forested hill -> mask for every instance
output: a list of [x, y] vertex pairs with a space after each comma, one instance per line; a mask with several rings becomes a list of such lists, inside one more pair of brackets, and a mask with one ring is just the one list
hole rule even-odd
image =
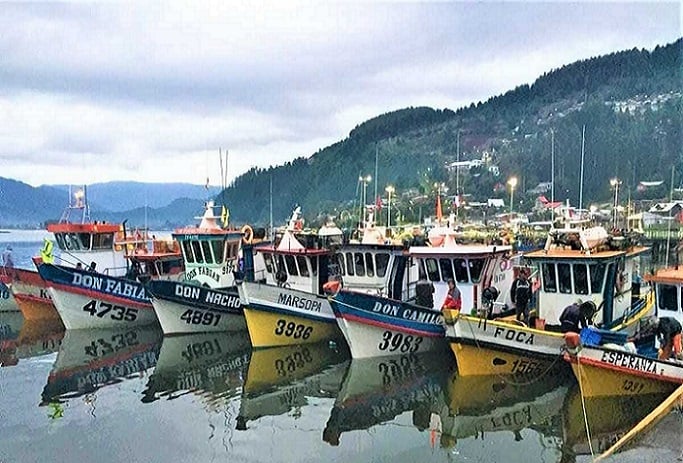
[[[484, 166], [463, 171], [459, 177], [460, 192], [475, 200], [506, 196], [504, 181], [513, 174], [520, 179], [520, 199], [531, 203], [535, 196], [523, 192], [551, 179], [551, 131], [554, 139], [556, 197], [578, 204], [582, 129], [585, 125], [585, 169], [583, 194], [584, 204], [610, 198], [609, 178], [617, 176], [634, 196], [667, 193], [663, 191], [636, 192], [638, 181], [670, 179], [672, 165], [682, 166], [682, 40], [650, 51], [634, 49], [576, 62], [548, 72], [529, 85], [520, 86], [506, 93], [455, 111], [426, 108], [408, 108], [378, 116], [355, 127], [347, 138], [306, 157], [300, 157], [282, 166], [251, 170], [238, 178], [223, 194], [234, 220], [266, 223], [268, 219], [271, 181], [274, 220], [279, 224], [298, 203], [308, 218], [324, 213], [341, 214], [340, 208], [352, 215], [360, 195], [359, 176], [374, 175], [377, 155], [378, 177], [367, 185], [368, 202], [372, 202], [376, 183], [380, 194], [388, 184], [395, 186], [398, 195], [414, 188], [413, 194], [430, 196], [434, 182], [444, 182], [454, 194], [456, 185], [455, 175], [446, 169], [446, 164], [455, 161], [460, 147], [460, 160], [486, 159]], [[417, 201], [404, 204], [406, 218], [416, 213]], [[679, 169], [675, 177], [678, 185], [683, 169]]]

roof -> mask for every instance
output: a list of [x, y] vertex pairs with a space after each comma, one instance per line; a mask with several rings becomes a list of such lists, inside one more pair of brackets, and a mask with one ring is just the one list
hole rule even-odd
[[649, 251], [647, 247], [638, 246], [625, 250], [613, 250], [591, 251], [589, 254], [581, 250], [563, 249], [557, 248], [546, 250], [543, 249], [523, 254], [525, 259], [541, 259], [545, 260], [554, 259], [564, 260], [575, 259], [580, 260], [609, 259], [621, 256], [633, 256]]
[[683, 284], [683, 268], [673, 267], [658, 270], [655, 274], [646, 274], [643, 278], [647, 281], [658, 283]]
[[48, 231], [54, 233], [117, 233], [121, 228], [121, 224], [116, 224], [100, 222], [80, 223], [74, 223], [64, 222], [62, 223], [50, 224], [46, 227]]
[[512, 251], [512, 246], [507, 246], [503, 245], [499, 246], [477, 245], [458, 245], [454, 246], [439, 247], [419, 246], [410, 247], [409, 252], [412, 255], [424, 256], [433, 255], [460, 255], [471, 256], [475, 255], [488, 256], [492, 254], [500, 254]]

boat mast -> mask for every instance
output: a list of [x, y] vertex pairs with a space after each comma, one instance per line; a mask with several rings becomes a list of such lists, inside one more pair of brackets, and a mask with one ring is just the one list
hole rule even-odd
[[580, 181], [579, 204], [579, 210], [583, 209], [583, 205], [582, 201], [583, 197], [583, 186], [584, 168], [585, 146], [585, 123], [582, 127], [582, 133], [581, 154], [580, 177]]
[[668, 267], [669, 255], [670, 248], [671, 228], [671, 222], [674, 220], [671, 214], [673, 210], [673, 190], [674, 186], [675, 166], [672, 166], [669, 202], [670, 204], [669, 217], [667, 231], [666, 258], [665, 256], [665, 267]]

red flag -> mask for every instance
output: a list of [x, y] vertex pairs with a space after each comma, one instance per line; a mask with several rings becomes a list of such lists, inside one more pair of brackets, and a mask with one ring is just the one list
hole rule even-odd
[[376, 209], [377, 211], [381, 211], [382, 207], [382, 202], [381, 197], [379, 194], [376, 198], [376, 204], [375, 202]]
[[442, 211], [440, 195], [437, 195], [436, 206], [436, 217], [438, 222], [440, 223], [442, 219], [443, 215]]

